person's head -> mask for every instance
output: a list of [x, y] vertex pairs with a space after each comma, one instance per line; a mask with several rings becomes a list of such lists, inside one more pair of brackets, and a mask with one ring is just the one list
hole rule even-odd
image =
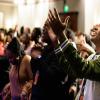
[[75, 41], [77, 48], [80, 53], [80, 54], [83, 58], [87, 58], [89, 56], [89, 52], [93, 52], [92, 51], [94, 52], [93, 48], [94, 50], [94, 46], [92, 42], [89, 37], [90, 36], [88, 36], [85, 34], [81, 32], [77, 32], [75, 35]]
[[75, 41], [76, 45], [83, 43], [86, 43], [86, 38], [84, 33], [80, 32], [76, 32], [75, 35]]
[[31, 54], [32, 58], [37, 58], [41, 57], [42, 53], [42, 51], [43, 49], [41, 44], [36, 44], [31, 50]]
[[10, 63], [14, 65], [15, 65], [19, 62], [17, 62], [21, 56], [22, 52], [20, 44], [18, 40], [16, 39], [18, 38], [13, 38], [12, 40], [8, 45], [5, 52], [7, 57], [8, 58]]
[[13, 38], [14, 30], [11, 28], [10, 28], [7, 33], [7, 35], [12, 35]]
[[35, 27], [32, 32], [31, 36], [31, 40], [36, 42], [37, 43], [38, 42], [41, 35], [41, 28], [37, 27]]
[[24, 27], [24, 33], [26, 34], [30, 34], [31, 32], [30, 28], [28, 27]]
[[48, 44], [52, 44], [51, 41], [51, 40], [48, 34], [48, 30], [44, 27], [43, 26], [43, 31], [41, 37], [42, 42], [44, 42]]
[[21, 26], [20, 31], [20, 35], [23, 35], [24, 33], [24, 26]]
[[24, 50], [26, 50], [30, 44], [30, 40], [31, 42], [29, 34], [22, 34], [24, 35], [20, 36], [20, 41], [22, 45]]
[[90, 45], [90, 47], [91, 45], [93, 49], [95, 49], [95, 45], [94, 44], [91, 40], [90, 36], [85, 34], [81, 32], [76, 32], [75, 35], [75, 40], [76, 44], [80, 43], [78, 44], [82, 43], [86, 43]]
[[6, 42], [9, 42], [7, 43], [11, 42], [12, 38], [12, 35], [11, 34], [7, 34], [6, 37]]
[[100, 44], [100, 24], [93, 26], [93, 28], [92, 28], [90, 33], [91, 39], [95, 45], [96, 45]]

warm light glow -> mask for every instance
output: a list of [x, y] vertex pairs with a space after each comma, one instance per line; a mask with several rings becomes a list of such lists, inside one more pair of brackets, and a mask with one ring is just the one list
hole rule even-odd
[[14, 4], [19, 5], [23, 5], [25, 2], [25, 0], [14, 0]]
[[100, 24], [100, 0], [85, 0], [85, 26], [84, 24], [85, 28], [85, 33], [89, 34], [90, 33], [90, 29], [94, 26], [92, 25], [99, 24]]
[[14, 0], [14, 4], [19, 5], [30, 5], [34, 4], [40, 0]]
[[15, 16], [12, 21], [12, 26], [15, 26], [17, 24], [17, 20]]
[[7, 25], [5, 25], [7, 29], [12, 28], [13, 24], [12, 26], [12, 19], [8, 19], [8, 21], [7, 19], [5, 24]]
[[42, 0], [37, 6], [37, 13], [36, 17], [37, 15], [35, 22], [35, 27], [42, 27], [43, 26], [46, 19], [47, 19], [49, 7], [49, 3], [47, 2], [43, 3]]
[[94, 24], [100, 24], [100, 6], [99, 3], [100, 5], [100, 0], [96, 0], [94, 7]]
[[46, 19], [47, 19], [49, 7], [49, 2], [48, 1], [44, 2], [42, 1], [44, 0], [25, 0], [28, 1], [26, 6], [25, 4], [23, 5], [18, 5], [18, 24], [21, 26], [25, 26], [26, 25], [31, 28], [36, 27], [42, 27], [43, 26]]
[[26, 4], [27, 2], [27, 5], [34, 4], [35, 2], [35, 0], [27, 0]]
[[4, 16], [2, 12], [0, 12], [0, 27], [3, 27], [3, 18]]

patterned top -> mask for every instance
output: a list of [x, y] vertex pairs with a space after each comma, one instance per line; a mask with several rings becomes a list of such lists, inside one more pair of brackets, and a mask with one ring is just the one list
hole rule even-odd
[[11, 64], [11, 68], [9, 72], [10, 85], [11, 89], [11, 95], [14, 96], [20, 96], [21, 90], [21, 86], [19, 82], [18, 75], [18, 69], [17, 71], [16, 66], [12, 65]]

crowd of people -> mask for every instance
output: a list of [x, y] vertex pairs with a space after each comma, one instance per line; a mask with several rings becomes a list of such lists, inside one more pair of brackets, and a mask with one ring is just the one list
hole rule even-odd
[[75, 32], [69, 28], [68, 27], [68, 22], [70, 19], [69, 15], [65, 20], [65, 22], [62, 22], [56, 9], [53, 10], [55, 11], [49, 11], [48, 17], [45, 22], [43, 28], [35, 27], [31, 32], [30, 28], [22, 26], [18, 32], [18, 26], [15, 26], [15, 29], [9, 29], [7, 32], [6, 30], [1, 28], [0, 31], [0, 74], [1, 72], [0, 79], [0, 99], [3, 100], [99, 100], [100, 96], [99, 88], [100, 86], [99, 84], [100, 78], [99, 79], [100, 73], [100, 59], [99, 55], [100, 49], [99, 47], [100, 43], [99, 44], [100, 38], [100, 24], [94, 25], [92, 29], [90, 31], [90, 35], [88, 36], [85, 34], [81, 32]]

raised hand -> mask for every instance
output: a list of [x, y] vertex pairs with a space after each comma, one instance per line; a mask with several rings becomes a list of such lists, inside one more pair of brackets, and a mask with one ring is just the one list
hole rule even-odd
[[52, 42], [55, 47], [58, 43], [58, 40], [56, 35], [51, 28], [47, 20], [44, 25], [44, 29], [48, 31], [48, 35]]
[[50, 9], [49, 12], [47, 21], [49, 24], [54, 33], [58, 36], [63, 33], [64, 29], [68, 26], [68, 22], [70, 17], [69, 16], [67, 17], [66, 18], [63, 24], [63, 22], [62, 22], [56, 9], [54, 9], [54, 15]]

